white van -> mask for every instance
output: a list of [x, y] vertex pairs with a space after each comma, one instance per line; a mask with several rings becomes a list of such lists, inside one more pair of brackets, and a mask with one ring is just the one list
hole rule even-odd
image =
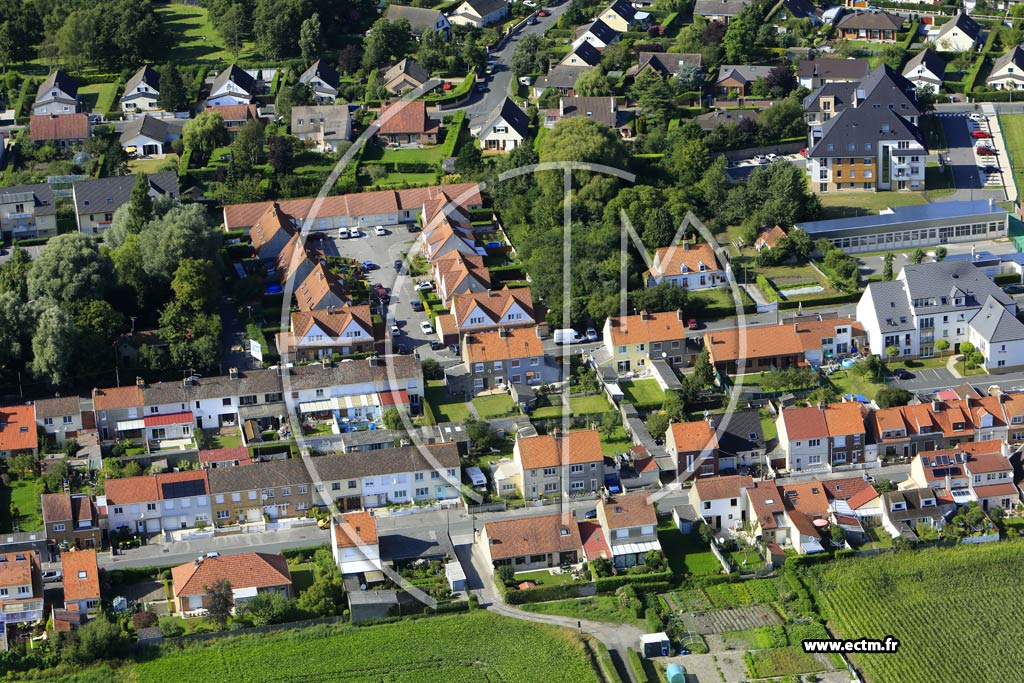
[[350, 235], [350, 231], [346, 228], [340, 228], [338, 234], [339, 238], [343, 239], [347, 239]]
[[569, 328], [571, 329], [559, 329], [554, 331], [554, 343], [557, 345], [581, 343], [584, 339], [576, 330]]

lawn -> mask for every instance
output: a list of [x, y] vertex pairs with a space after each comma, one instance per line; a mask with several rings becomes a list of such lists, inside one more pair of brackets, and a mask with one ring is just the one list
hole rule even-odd
[[463, 422], [470, 414], [467, 404], [458, 397], [449, 394], [443, 380], [429, 380], [426, 392], [426, 400], [433, 410], [438, 422]]
[[257, 679], [267, 681], [330, 680], [352, 683], [411, 683], [427, 680], [441, 680], [451, 683], [498, 681], [505, 683], [531, 683], [557, 670], [559, 680], [565, 683], [595, 683], [600, 680], [577, 633], [568, 630], [506, 618], [483, 611], [436, 617], [366, 627], [322, 626], [251, 636], [227, 637], [205, 643], [196, 643], [120, 670], [120, 680], [143, 683], [173, 680], [177, 683], [233, 683]]
[[885, 388], [886, 385], [872, 382], [865, 377], [850, 370], [843, 369], [832, 373], [826, 377], [832, 384], [840, 396], [851, 393], [864, 395], [869, 400], [873, 400], [880, 389]]
[[857, 216], [874, 215], [885, 208], [892, 207], [916, 205], [927, 203], [924, 195], [920, 192], [874, 192], [825, 194], [819, 196], [822, 206], [821, 219], [828, 219]]
[[574, 582], [572, 573], [551, 574], [549, 571], [543, 570], [529, 572], [516, 572], [515, 577], [516, 582], [530, 581], [540, 586], [569, 584]]
[[774, 415], [773, 417], [767, 410], [761, 410], [759, 413], [763, 433], [766, 444], [767, 443], [777, 438], [777, 428]]
[[655, 379], [643, 379], [645, 380], [624, 381], [620, 381], [619, 385], [623, 392], [625, 402], [642, 405], [661, 405], [664, 401], [664, 392]]
[[632, 611], [623, 608], [615, 596], [595, 596], [586, 598], [561, 600], [548, 602], [524, 604], [520, 607], [524, 610], [537, 613], [559, 615], [577, 619], [587, 619], [597, 621], [623, 623], [641, 626], [644, 622], [636, 617]]
[[574, 397], [570, 396], [570, 407], [574, 415], [593, 414], [607, 413], [610, 409], [609, 403], [602, 393], [594, 395]]
[[235, 448], [242, 446], [241, 436], [237, 433], [225, 434], [215, 434], [210, 437], [210, 449]]
[[394, 149], [389, 149], [379, 144], [371, 144], [365, 148], [361, 163], [383, 162], [388, 163], [419, 163], [440, 165], [442, 157], [443, 144], [439, 144], [420, 148]]
[[906, 369], [912, 372], [918, 369], [942, 369], [946, 367], [949, 355], [935, 357], [900, 361], [894, 360], [886, 361], [885, 366], [891, 371], [900, 368]]
[[410, 186], [424, 186], [438, 183], [438, 173], [390, 173], [372, 184], [372, 187], [378, 189], [396, 186], [406, 184]]
[[[199, 6], [173, 2], [156, 8], [162, 14], [163, 24], [171, 33], [171, 47], [167, 55], [169, 61], [181, 64], [208, 63], [227, 64], [237, 61], [225, 47], [210, 20], [208, 10]], [[256, 56], [253, 42], [246, 41], [239, 56], [241, 62], [251, 61]]]
[[290, 565], [289, 569], [291, 574], [294, 590], [296, 595], [300, 594], [308, 588], [314, 583], [314, 576], [311, 563], [303, 563], [296, 565]]
[[616, 454], [627, 452], [632, 447], [633, 443], [622, 426], [617, 426], [609, 437], [602, 434], [600, 438], [603, 455], [611, 457]]
[[709, 548], [696, 533], [685, 535], [680, 533], [674, 522], [670, 521], [659, 524], [658, 538], [663, 550], [674, 573], [679, 574], [709, 575], [720, 574], [722, 570], [722, 566]]
[[106, 113], [112, 110], [114, 105], [115, 100], [118, 94], [117, 83], [103, 83], [81, 86], [78, 91], [82, 102], [83, 111], [87, 112]]
[[[815, 602], [837, 638], [884, 638], [890, 635], [900, 639], [897, 653], [853, 655], [854, 664], [871, 680], [889, 683], [929, 683], [933, 681], [970, 681], [974, 683], [998, 683], [1020, 679], [1020, 663], [1007, 653], [1019, 652], [1020, 617], [1019, 600], [1019, 576], [1024, 557], [1024, 542], [1008, 541], [1001, 543], [925, 549], [912, 552], [890, 553], [868, 558], [838, 560], [808, 568], [806, 577]], [[941, 614], [943, 623], [955, 625], [936, 637], [934, 623], [920, 617], [927, 614]]]
[[169, 154], [162, 158], [133, 159], [128, 162], [129, 171], [133, 173], [155, 173], [160, 171], [166, 164], [170, 164], [177, 168], [178, 162], [178, 156], [175, 154]]
[[485, 419], [504, 416], [510, 414], [514, 409], [515, 405], [511, 397], [507, 394], [495, 394], [497, 395], [482, 396], [475, 398], [472, 402], [481, 418]]
[[[0, 485], [0, 532], [9, 532], [13, 530], [13, 522], [16, 521], [19, 531], [37, 531], [43, 528], [42, 522], [40, 492], [34, 479], [18, 479], [11, 482], [11, 487]], [[10, 511], [12, 505], [18, 509], [18, 520], [11, 520]]]

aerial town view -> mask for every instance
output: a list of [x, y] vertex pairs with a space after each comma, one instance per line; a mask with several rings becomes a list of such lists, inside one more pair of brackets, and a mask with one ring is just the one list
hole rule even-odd
[[357, 0], [6, 0], [0, 4], [0, 680], [81, 683], [543, 683], [1024, 683], [1018, 573], [1024, 565], [1024, 119], [1024, 3], [1013, 0]]

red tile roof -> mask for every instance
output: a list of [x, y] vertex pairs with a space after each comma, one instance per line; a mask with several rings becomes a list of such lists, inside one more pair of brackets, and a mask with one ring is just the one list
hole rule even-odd
[[803, 440], [815, 438], [827, 439], [829, 433], [824, 411], [817, 407], [797, 407], [782, 410], [783, 423], [786, 429], [786, 433], [789, 440]]
[[485, 530], [489, 544], [488, 548], [492, 561], [530, 555], [578, 550], [582, 548], [582, 541], [578, 524], [572, 519], [563, 520], [563, 514], [550, 514], [486, 523]]
[[785, 232], [778, 224], [770, 229], [762, 232], [757, 237], [755, 241], [755, 248], [759, 249], [766, 246], [771, 249], [775, 247], [779, 238], [787, 236]]
[[108, 506], [112, 506], [135, 503], [155, 501], [159, 500], [159, 496], [157, 484], [155, 477], [151, 475], [113, 479], [106, 479], [105, 484], [105, 489]]
[[858, 401], [825, 405], [825, 414], [824, 414], [829, 436], [847, 436], [865, 433], [864, 416], [865, 410]]
[[69, 493], [52, 493], [41, 495], [41, 501], [42, 515], [45, 523], [65, 521], [70, 521], [73, 519], [71, 497]]
[[378, 544], [378, 534], [376, 520], [368, 511], [345, 513], [341, 518], [341, 522], [335, 525], [333, 530], [335, 543], [339, 548], [373, 545]]
[[96, 549], [87, 549], [86, 550], [66, 551], [61, 556], [65, 602], [77, 601], [100, 598], [100, 583]]
[[694, 452], [718, 448], [717, 435], [708, 422], [703, 420], [692, 422], [673, 423], [670, 427], [671, 433], [677, 452]]
[[[546, 467], [556, 467], [562, 464], [576, 464], [592, 462], [603, 462], [604, 457], [602, 453], [599, 434], [596, 430], [571, 432], [567, 437], [557, 438], [552, 435], [542, 435], [517, 439], [517, 443], [523, 468], [528, 469], [536, 469]], [[562, 463], [563, 454], [568, 443], [566, 461]]]
[[695, 484], [700, 501], [721, 500], [735, 498], [739, 498], [742, 490], [755, 484], [751, 476], [745, 475], [732, 475], [728, 476], [711, 477], [698, 479]]
[[655, 313], [648, 313], [644, 311], [637, 315], [609, 318], [609, 325], [611, 340], [614, 345], [625, 345], [663, 341], [682, 340], [686, 338], [686, 316], [678, 311]]
[[713, 249], [708, 243], [693, 244], [685, 243], [682, 245], [662, 247], [657, 250], [650, 272], [657, 277], [678, 275], [682, 273], [693, 273], [700, 272], [702, 264], [707, 272], [721, 270]]
[[195, 417], [191, 411], [178, 412], [165, 414], [152, 414], [144, 417], [144, 423], [146, 427], [165, 426], [183, 424], [195, 424]]
[[0, 587], [7, 587], [33, 584], [33, 568], [39, 569], [39, 558], [37, 553], [33, 551], [17, 551], [19, 552], [0, 553]]
[[38, 438], [33, 405], [0, 406], [0, 451], [32, 450], [38, 448]]
[[972, 486], [972, 488], [976, 496], [980, 498], [984, 498], [998, 496], [1010, 496], [1016, 500], [1019, 496], [1016, 487], [1011, 483], [1008, 482], [1004, 483]]
[[381, 406], [385, 406], [406, 405], [410, 402], [407, 390], [399, 390], [397, 391], [389, 391], [379, 392], [378, 396]]
[[777, 529], [776, 515], [784, 512], [785, 508], [783, 502], [782, 493], [775, 484], [768, 482], [756, 482], [753, 486], [747, 487], [745, 491], [750, 503], [752, 516], [756, 518], [763, 529]]
[[862, 507], [868, 503], [877, 499], [879, 495], [873, 487], [869, 486], [868, 487], [858, 492], [848, 499], [847, 503], [851, 509], [856, 510]]
[[31, 139], [35, 142], [73, 140], [86, 140], [89, 136], [89, 125], [88, 116], [82, 113], [57, 115], [32, 116], [30, 120], [30, 131]]
[[474, 332], [466, 336], [463, 341], [469, 363], [480, 363], [539, 357], [544, 355], [543, 345], [535, 327], [525, 327], [521, 328], [505, 328], [500, 331]]
[[830, 499], [841, 500], [848, 500], [852, 498], [857, 494], [866, 489], [874, 490], [869, 482], [862, 477], [858, 476], [836, 479], [824, 480], [819, 482], [823, 487], [827, 495]]
[[827, 496], [825, 495], [824, 488], [818, 481], [782, 484], [779, 487], [783, 494], [784, 501], [788, 508], [796, 509], [812, 518], [819, 516], [823, 517], [828, 515], [830, 508]]
[[822, 321], [813, 320], [770, 326], [757, 326], [738, 329], [717, 330], [705, 334], [705, 342], [715, 363], [735, 361], [741, 357], [739, 345], [741, 336], [745, 339], [746, 348], [743, 357], [747, 359], [768, 358], [783, 355], [796, 355], [821, 348], [821, 339], [833, 336], [835, 328], [840, 326], [852, 328], [854, 338], [864, 336], [863, 327], [858, 323], [845, 319], [831, 319]]
[[585, 556], [588, 561], [592, 561], [600, 557], [611, 559], [613, 556], [602, 529], [600, 523], [594, 520], [585, 520], [578, 523], [579, 531], [583, 546]]
[[143, 392], [141, 388], [135, 385], [95, 389], [93, 393], [94, 408], [98, 411], [135, 407], [142, 407], [144, 403]]
[[203, 464], [217, 462], [228, 462], [237, 461], [241, 464], [250, 464], [252, 461], [248, 448], [243, 447], [213, 449], [199, 451], [199, 462]]
[[251, 552], [217, 557], [186, 563], [172, 568], [173, 592], [176, 597], [184, 595], [200, 595], [208, 593], [204, 586], [209, 586], [220, 580], [229, 580], [232, 589], [249, 588], [268, 588], [287, 585], [291, 586], [292, 580], [286, 559], [281, 555]]
[[435, 130], [439, 127], [437, 121], [427, 118], [425, 101], [420, 100], [407, 100], [395, 102], [381, 109], [381, 125], [379, 133], [386, 134], [424, 133]]
[[635, 493], [633, 494], [614, 496], [598, 503], [603, 508], [609, 529], [620, 529], [648, 525], [657, 525], [657, 514], [653, 504], [648, 499], [648, 495], [644, 493]]

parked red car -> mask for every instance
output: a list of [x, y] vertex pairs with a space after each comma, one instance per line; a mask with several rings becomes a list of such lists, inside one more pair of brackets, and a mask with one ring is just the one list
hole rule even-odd
[[980, 130], [976, 130], [971, 133], [972, 136], [977, 139], [987, 139], [993, 137], [990, 133]]
[[985, 147], [978, 147], [976, 151], [979, 156], [996, 156], [996, 151], [991, 148]]
[[695, 318], [690, 318], [687, 322], [687, 328], [690, 330], [697, 330], [701, 327], [698, 322]]
[[538, 16], [541, 17], [546, 17], [550, 16], [550, 12], [545, 9], [543, 9], [538, 12]]

